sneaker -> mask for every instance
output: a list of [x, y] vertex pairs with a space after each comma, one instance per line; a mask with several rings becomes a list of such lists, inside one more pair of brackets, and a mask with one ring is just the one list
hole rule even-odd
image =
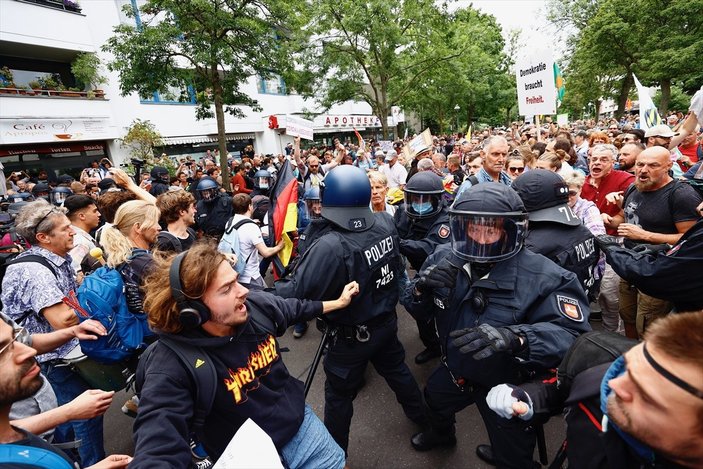
[[139, 399], [138, 396], [134, 395], [124, 403], [125, 404], [121, 407], [121, 411], [125, 414], [133, 418], [136, 418], [138, 410]]
[[297, 323], [294, 327], [293, 337], [297, 339], [298, 338], [300, 338], [305, 335], [306, 332], [308, 328], [308, 323], [306, 322]]

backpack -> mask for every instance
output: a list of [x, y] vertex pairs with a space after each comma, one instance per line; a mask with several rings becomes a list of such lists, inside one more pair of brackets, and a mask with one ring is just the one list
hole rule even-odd
[[269, 197], [262, 195], [257, 195], [252, 198], [253, 213], [252, 211], [252, 219], [258, 220], [263, 226], [265, 215], [270, 211], [271, 203]]
[[[16, 249], [8, 250], [2, 249], [0, 252], [0, 294], [2, 291], [2, 282], [7, 269], [10, 265], [22, 263], [36, 262], [44, 266], [57, 278], [57, 274], [53, 264], [45, 258], [41, 256], [32, 254], [17, 258], [18, 255], [24, 251]], [[19, 318], [15, 319], [15, 323], [20, 324], [34, 311], [25, 311]]]
[[245, 224], [250, 223], [256, 224], [253, 220], [246, 218], [233, 224], [233, 217], [227, 224], [225, 228], [225, 232], [218, 246], [218, 251], [226, 253], [231, 253], [236, 255], [237, 261], [234, 267], [238, 274], [242, 274], [254, 250], [249, 255], [245, 260], [241, 254], [240, 244], [239, 240], [238, 229]]
[[140, 349], [144, 347], [144, 338], [148, 331], [146, 313], [130, 313], [125, 293], [125, 284], [120, 270], [106, 266], [102, 266], [86, 277], [78, 289], [77, 294], [79, 303], [86, 314], [77, 313], [81, 322], [90, 319], [98, 320], [106, 329], [108, 334], [95, 340], [80, 341], [82, 352], [89, 357], [103, 363], [115, 363], [131, 357]]
[[0, 444], [0, 461], [8, 464], [14, 467], [18, 466], [23, 467], [39, 467], [57, 469], [72, 469], [75, 467], [57, 453], [41, 447], [12, 444]]

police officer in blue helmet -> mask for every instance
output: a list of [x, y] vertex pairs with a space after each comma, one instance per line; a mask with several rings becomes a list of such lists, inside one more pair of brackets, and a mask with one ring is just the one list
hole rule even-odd
[[207, 176], [200, 179], [196, 187], [196, 229], [200, 231], [205, 235], [219, 240], [224, 233], [226, 224], [233, 215], [232, 198], [226, 194], [220, 191], [220, 185], [212, 178]]
[[387, 212], [374, 213], [370, 210], [371, 188], [368, 177], [362, 169], [349, 165], [341, 165], [327, 173], [322, 199], [321, 221], [314, 224], [317, 233], [289, 278], [276, 282], [275, 289], [280, 296], [313, 299], [337, 298], [345, 283], [352, 279], [359, 283], [359, 293], [346, 308], [326, 316], [334, 338], [325, 357], [325, 424], [337, 443], [346, 451], [348, 447], [350, 425], [353, 412], [353, 401], [362, 385], [365, 370], [369, 360], [390, 386], [408, 418], [421, 426], [425, 420], [420, 390], [405, 362], [405, 351], [397, 336], [397, 320], [395, 309], [399, 297], [398, 280], [400, 268], [399, 240], [391, 217]]
[[50, 196], [50, 201], [53, 205], [58, 206], [63, 206], [64, 201], [70, 196], [74, 194], [73, 193], [70, 188], [63, 186], [57, 186], [51, 191]]
[[439, 246], [427, 260], [411, 286], [413, 302], [407, 308], [414, 317], [434, 317], [440, 340], [442, 361], [427, 381], [424, 392], [430, 420], [430, 428], [413, 436], [412, 445], [417, 451], [426, 451], [435, 447], [456, 445], [455, 414], [474, 402], [484, 421], [491, 444], [477, 446], [477, 455], [488, 463], [499, 467], [522, 468], [531, 467], [536, 435], [530, 423], [519, 419], [504, 419], [488, 409], [485, 397], [492, 386], [505, 382], [518, 384], [534, 376], [547, 375], [549, 369], [557, 366], [576, 336], [591, 329], [588, 323], [588, 302], [576, 276], [546, 258], [522, 248], [528, 221], [523, 203], [514, 190], [505, 185], [488, 183], [473, 186], [460, 195], [450, 210], [451, 243]]
[[[396, 211], [394, 219], [400, 238], [400, 253], [407, 258], [411, 268], [418, 272], [428, 257], [438, 245], [448, 243], [450, 239], [449, 215], [443, 199], [444, 188], [442, 178], [430, 171], [421, 171], [413, 175], [409, 180], [404, 190], [404, 210]], [[417, 320], [417, 325], [419, 336], [425, 348], [415, 358], [416, 364], [422, 364], [430, 361], [440, 356], [440, 348], [436, 330], [432, 321]], [[408, 296], [403, 296], [400, 301], [405, 307], [408, 300]], [[408, 282], [408, 276], [404, 275], [400, 281]]]
[[273, 177], [269, 171], [264, 169], [259, 169], [254, 175], [254, 189], [250, 195], [252, 198], [257, 195], [263, 195], [269, 197], [270, 192], [273, 185]]

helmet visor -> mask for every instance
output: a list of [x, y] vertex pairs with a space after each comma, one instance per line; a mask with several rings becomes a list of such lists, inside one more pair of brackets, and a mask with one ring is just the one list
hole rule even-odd
[[59, 206], [63, 204], [67, 197], [71, 195], [71, 193], [69, 192], [58, 191], [54, 191], [50, 193], [50, 201], [55, 205]]
[[214, 188], [212, 189], [199, 190], [200, 198], [205, 201], [209, 201], [214, 199], [217, 191], [218, 190]]
[[267, 177], [258, 177], [258, 187], [261, 189], [268, 189], [269, 187], [269, 178]]
[[409, 216], [415, 218], [428, 217], [438, 212], [441, 208], [441, 195], [437, 194], [423, 194], [410, 192], [406, 190], [404, 197], [406, 211]]
[[509, 258], [518, 252], [522, 245], [527, 225], [527, 215], [520, 213], [498, 214], [471, 212], [454, 212], [449, 214], [452, 242], [452, 250], [457, 256], [468, 261], [477, 262], [495, 262]]

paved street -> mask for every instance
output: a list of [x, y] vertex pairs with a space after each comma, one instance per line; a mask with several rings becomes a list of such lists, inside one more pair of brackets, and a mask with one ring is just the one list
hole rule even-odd
[[[475, 445], [488, 441], [479, 413], [473, 405], [466, 409], [457, 416], [457, 446], [452, 449], [441, 449], [425, 453], [418, 453], [412, 449], [409, 439], [416, 430], [415, 424], [406, 419], [391, 390], [373, 368], [369, 367], [366, 376], [367, 383], [355, 400], [355, 413], [351, 428], [348, 463], [352, 469], [367, 468], [489, 468], [475, 456]], [[290, 351], [282, 355], [292, 375], [304, 380], [319, 342], [321, 335], [312, 324], [307, 334], [302, 339], [293, 339], [291, 329], [280, 339], [281, 347], [288, 347]], [[105, 419], [106, 451], [132, 453], [131, 428], [133, 420], [123, 415], [119, 409], [125, 399], [124, 393], [119, 393]], [[421, 386], [436, 364], [415, 365], [412, 359], [421, 349], [414, 322], [403, 308], [399, 306], [399, 336], [407, 351], [407, 362]], [[324, 405], [324, 373], [320, 365], [307, 401], [318, 415], [322, 418]], [[549, 456], [553, 457], [563, 436], [563, 422], [555, 417], [545, 428]]]

